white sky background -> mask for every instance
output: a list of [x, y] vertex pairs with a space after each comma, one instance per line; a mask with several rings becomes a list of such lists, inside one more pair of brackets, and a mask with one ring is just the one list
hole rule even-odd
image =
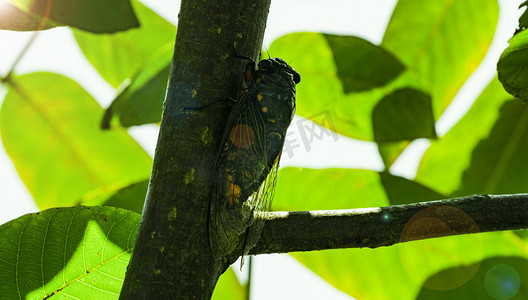
[[[273, 0], [264, 39], [264, 47], [268, 47], [274, 39], [288, 33], [300, 31], [314, 31], [338, 34], [356, 35], [379, 44], [397, 0]], [[77, 81], [96, 98], [103, 107], [107, 107], [116, 94], [115, 90], [99, 76], [78, 48], [69, 28], [56, 28], [41, 33], [15, 70], [17, 74], [44, 71], [60, 73]], [[288, 255], [263, 255], [255, 258], [256, 273], [252, 288], [253, 299], [350, 299], [307, 270]], [[523, 0], [499, 0], [501, 11], [497, 33], [489, 52], [483, 63], [462, 89], [436, 125], [439, 136], [443, 135], [467, 110], [486, 85], [495, 75], [496, 63], [516, 27], [521, 12], [517, 9]], [[302, 146], [293, 150], [293, 157], [284, 154], [280, 166], [333, 167], [366, 168], [376, 170], [383, 168], [374, 143], [357, 141], [341, 136], [336, 141], [328, 136], [307, 145]], [[30, 212], [38, 210], [2, 146], [0, 150], [0, 224]], [[32, 33], [13, 32], [0, 30], [0, 76], [5, 75]], [[430, 143], [425, 140], [419, 140], [414, 142], [392, 168], [392, 172], [408, 178], [413, 178], [421, 156]], [[176, 26], [180, 2], [173, 0], [141, 0], [147, 5]], [[148, 152], [153, 156], [157, 135], [157, 125], [146, 125], [128, 130]], [[290, 128], [294, 133], [291, 138], [301, 141], [295, 125]], [[0, 104], [6, 92], [5, 87], [0, 85]], [[302, 119], [296, 117], [293, 124]]]

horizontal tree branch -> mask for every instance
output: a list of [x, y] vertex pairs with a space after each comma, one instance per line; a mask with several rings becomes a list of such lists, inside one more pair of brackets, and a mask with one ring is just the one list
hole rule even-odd
[[375, 248], [409, 241], [456, 235], [484, 232], [523, 229], [528, 229], [528, 194], [515, 194], [513, 195], [476, 195], [467, 197], [393, 206], [343, 210], [280, 212], [271, 212], [265, 215], [266, 222], [258, 244], [251, 250], [250, 254], [278, 253], [345, 248]]

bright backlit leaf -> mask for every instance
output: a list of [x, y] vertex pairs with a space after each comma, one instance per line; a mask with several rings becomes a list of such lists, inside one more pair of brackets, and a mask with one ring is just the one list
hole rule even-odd
[[27, 13], [12, 5], [7, 2], [4, 3], [0, 2], [0, 29], [5, 30], [24, 31], [44, 30], [58, 26], [48, 19], [44, 19], [38, 15]]
[[485, 138], [489, 133], [494, 124], [499, 117], [500, 107], [507, 101], [513, 99], [509, 94], [505, 92], [498, 80], [494, 79], [482, 93], [464, 117], [448, 132], [444, 136], [437, 140], [432, 141], [431, 145], [425, 153], [420, 164], [416, 177], [416, 181], [435, 190], [444, 195], [451, 195], [460, 187], [464, 170], [470, 165], [473, 150], [477, 145], [481, 139]]
[[[173, 49], [173, 43], [168, 43], [165, 47], [161, 48], [155, 56], [145, 64], [121, 91], [106, 110], [101, 126], [102, 128], [106, 129], [110, 128], [112, 123], [125, 127], [150, 123], [157, 123], [161, 121], [161, 114], [166, 92]], [[111, 122], [113, 118], [116, 122]]]
[[123, 208], [133, 211], [137, 213], [141, 214], [143, 209], [149, 182], [149, 180], [144, 180], [139, 182], [133, 183], [119, 190], [112, 194], [108, 194], [106, 198], [101, 199], [102, 205]]
[[216, 286], [212, 296], [212, 300], [240, 300], [247, 299], [246, 292], [245, 288], [241, 285], [236, 276], [232, 268], [228, 268], [225, 273], [221, 275]]
[[[56, 208], [25, 215], [0, 226], [0, 293], [3, 299], [118, 299], [134, 244], [141, 215], [127, 210], [109, 207], [95, 207], [77, 206], [66, 208]], [[213, 299], [243, 299], [244, 291], [232, 270], [228, 269], [218, 282]]]
[[111, 1], [99, 0], [79, 0], [75, 1], [63, 0], [6, 0], [11, 4], [19, 8], [26, 13], [33, 15], [38, 15], [45, 20], [49, 18], [53, 22], [58, 24], [72, 26], [84, 30], [96, 33], [105, 33], [125, 30], [140, 26], [135, 15], [129, 0], [115, 0]]
[[0, 287], [0, 293], [4, 299], [57, 299], [65, 297], [75, 299], [117, 299], [122, 285], [135, 238], [140, 215], [126, 210], [107, 207], [91, 207], [77, 206], [69, 208], [56, 208], [25, 215], [0, 226], [0, 276], [2, 283]]
[[460, 88], [481, 62], [484, 57], [493, 38], [498, 19], [498, 5], [496, 0], [447, 0], [427, 1], [399, 0], [387, 28], [383, 40], [382, 45], [400, 59], [409, 71], [415, 74], [423, 85], [423, 89], [429, 92], [432, 96], [434, 116], [438, 119]]
[[171, 24], [148, 8], [135, 0], [132, 3], [141, 23], [141, 27], [113, 34], [94, 34], [78, 30], [74, 30], [74, 35], [83, 53], [105, 80], [115, 87], [119, 86], [127, 79], [131, 79], [136, 75], [140, 68], [144, 68], [146, 62], [168, 44], [174, 45], [176, 33], [176, 28]]
[[[528, 11], [525, 10], [525, 11], [522, 15], [519, 20], [519, 27], [524, 28], [528, 27]], [[525, 6], [528, 6], [528, 1], [525, 1], [518, 7], [521, 8]]]
[[385, 96], [373, 109], [372, 116], [374, 139], [378, 145], [378, 149], [387, 170], [413, 139], [422, 138], [436, 139], [435, 125], [430, 96], [422, 91], [410, 88], [401, 88]]
[[[363, 67], [374, 67], [368, 71], [359, 71], [352, 68], [352, 63], [342, 63], [346, 47], [335, 47], [334, 42], [330, 42], [326, 34], [316, 33], [295, 33], [284, 36], [274, 41], [269, 50], [275, 56], [281, 57], [287, 61], [301, 74], [303, 80], [297, 87], [297, 113], [304, 117], [318, 122], [316, 117], [322, 114], [331, 116], [335, 131], [346, 136], [359, 139], [373, 141], [372, 122], [371, 118], [374, 107], [382, 98], [398, 89], [411, 87], [431, 94], [434, 119], [438, 119], [465, 81], [481, 62], [493, 38], [498, 18], [498, 6], [495, 0], [465, 0], [425, 2], [402, 0], [397, 5], [387, 29], [381, 46], [367, 47], [377, 53], [383, 53], [387, 50], [400, 61], [405, 69], [397, 78], [393, 76], [399, 72], [389, 72], [391, 80], [383, 80], [385, 75], [382, 70], [370, 74], [371, 70], [379, 70], [380, 65], [373, 58], [377, 55], [364, 55]], [[345, 93], [344, 91], [361, 90], [352, 86], [347, 78], [362, 78], [367, 73], [371, 75], [370, 79], [376, 88], [356, 93]], [[345, 39], [360, 41], [352, 37], [342, 37], [338, 40]], [[396, 70], [389, 66], [387, 70]]]
[[498, 77], [507, 92], [514, 96], [528, 100], [528, 30], [521, 31], [509, 40], [509, 45], [502, 54], [497, 65]]
[[487, 137], [480, 141], [476, 147], [472, 150], [471, 162], [469, 166], [465, 171], [462, 178], [462, 187], [457, 191], [457, 195], [484, 194], [482, 193], [501, 194], [521, 193], [526, 192], [526, 183], [528, 180], [528, 171], [524, 166], [528, 165], [528, 158], [526, 154], [528, 151], [528, 110], [526, 105], [517, 100], [511, 100], [503, 104], [500, 110], [500, 115]]
[[434, 122], [431, 105], [431, 99], [429, 95], [425, 93], [414, 89], [407, 88], [397, 90], [383, 98], [374, 108], [372, 117], [373, 121], [374, 138], [377, 143], [393, 142], [407, 140], [413, 140], [419, 138], [426, 138], [435, 139], [436, 137]]
[[325, 37], [332, 52], [337, 70], [337, 74], [343, 86], [344, 93], [357, 92], [363, 91], [382, 86], [395, 79], [404, 70], [404, 66], [393, 56], [382, 48], [371, 43], [361, 38], [353, 36], [343, 36], [324, 34]]
[[382, 206], [388, 205], [388, 201], [380, 181], [378, 172], [367, 170], [330, 168], [332, 169], [316, 169], [288, 167], [279, 170], [277, 185], [275, 191], [275, 198], [272, 204], [274, 210], [289, 210], [293, 211], [304, 210], [343, 209]]
[[[524, 283], [528, 278], [528, 260], [524, 257], [512, 257], [492, 257], [468, 266], [462, 266], [446, 269], [439, 272], [428, 278], [416, 299], [438, 300], [453, 299], [528, 299], [528, 288]], [[464, 271], [470, 270], [478, 267], [478, 271], [465, 284], [453, 289], [442, 289], [426, 288], [439, 286], [443, 282], [457, 278], [464, 274]]]
[[102, 204], [102, 198], [131, 184], [148, 178], [151, 168], [152, 160], [140, 146], [123, 130], [108, 132], [100, 130], [99, 125], [103, 110], [91, 96], [84, 89], [71, 79], [53, 73], [33, 73], [14, 78], [14, 83], [8, 92], [0, 111], [0, 127], [3, 144], [24, 183], [41, 209], [79, 204]]
[[380, 173], [380, 178], [391, 205], [407, 204], [412, 203], [444, 199], [444, 196], [416, 182], [384, 172]]
[[[475, 276], [479, 270], [479, 262], [488, 257], [501, 256], [510, 256], [527, 257], [525, 248], [516, 235], [510, 232], [489, 233], [449, 237], [405, 243], [394, 246], [371, 249], [328, 250], [319, 252], [293, 253], [292, 256], [336, 288], [358, 299], [414, 299], [423, 287], [450, 290], [463, 286]], [[274, 209], [294, 211], [299, 210], [332, 209], [380, 206], [388, 205], [387, 197], [381, 184], [382, 180], [389, 196], [394, 203], [409, 203], [426, 200], [438, 199], [440, 195], [424, 187], [401, 178], [366, 170], [285, 168], [279, 171]], [[459, 272], [459, 276], [430, 281], [432, 277], [445, 269], [470, 266]], [[466, 289], [453, 291], [454, 299], [462, 299]], [[405, 186], [405, 190], [396, 190], [401, 183]], [[484, 283], [480, 282], [479, 288], [484, 288]]]
[[[451, 290], [464, 285], [476, 275], [479, 269], [480, 263], [485, 258], [497, 256], [517, 256], [527, 259], [523, 244], [519, 244], [516, 236], [508, 232], [497, 232], [474, 235], [457, 236], [421, 241], [416, 241], [388, 247], [356, 249], [330, 250], [318, 252], [300, 252], [291, 254], [298, 260], [333, 286], [357, 299], [376, 300], [393, 299], [412, 300], [424, 288], [441, 288], [445, 290]], [[457, 277], [445, 278], [440, 282], [426, 283], [427, 279], [444, 270], [461, 266], [471, 266]], [[450, 299], [465, 299], [463, 290], [454, 292], [455, 297]], [[484, 282], [478, 282], [480, 288], [484, 288]]]
[[[291, 62], [291, 65], [301, 74], [302, 81], [297, 87], [297, 106], [296, 113], [321, 125], [328, 128], [328, 124], [334, 124], [330, 129], [349, 137], [365, 140], [373, 140], [371, 114], [376, 104], [386, 95], [392, 92], [396, 87], [405, 86], [420, 87], [419, 82], [414, 79], [412, 75], [404, 71], [401, 63], [383, 49], [357, 37], [327, 35], [320, 33], [293, 33], [276, 39], [269, 48], [270, 53]], [[357, 53], [353, 46], [358, 46]], [[322, 120], [319, 116], [326, 116]], [[389, 70], [386, 74], [384, 68]]]

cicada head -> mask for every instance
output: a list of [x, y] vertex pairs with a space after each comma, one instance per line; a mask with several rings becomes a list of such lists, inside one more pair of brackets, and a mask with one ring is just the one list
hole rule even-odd
[[282, 77], [291, 77], [296, 85], [300, 82], [300, 76], [295, 70], [295, 69], [290, 66], [283, 60], [279, 58], [269, 58], [271, 59], [266, 59], [259, 62], [258, 67], [259, 71], [271, 73], [275, 73]]

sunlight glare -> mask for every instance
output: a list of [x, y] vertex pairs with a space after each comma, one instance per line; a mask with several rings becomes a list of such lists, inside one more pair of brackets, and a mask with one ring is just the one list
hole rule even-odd
[[7, 0], [0, 0], [0, 11], [1, 11], [7, 8], [8, 7], [8, 3]]

